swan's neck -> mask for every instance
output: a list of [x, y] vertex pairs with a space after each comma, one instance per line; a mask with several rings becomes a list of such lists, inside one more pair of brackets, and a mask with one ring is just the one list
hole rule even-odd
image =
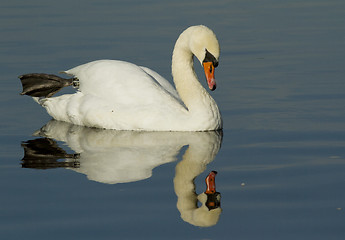
[[213, 120], [219, 124], [218, 128], [221, 128], [221, 119], [219, 110], [217, 105], [215, 101], [201, 84], [198, 79], [196, 74], [194, 70], [193, 61], [193, 54], [189, 47], [188, 40], [188, 36], [181, 34], [175, 45], [172, 58], [172, 73], [177, 92], [178, 92], [181, 99], [185, 105], [188, 109], [189, 113], [197, 118], [203, 117], [204, 116], [210, 120]]
[[194, 70], [193, 61], [193, 57], [192, 53], [187, 51], [183, 49], [180, 49], [175, 46], [175, 47], [172, 59], [172, 73], [175, 85], [178, 92], [182, 101], [184, 102], [190, 112], [202, 106], [198, 103], [200, 103], [202, 99], [208, 94], [202, 86], [198, 80], [196, 74]]

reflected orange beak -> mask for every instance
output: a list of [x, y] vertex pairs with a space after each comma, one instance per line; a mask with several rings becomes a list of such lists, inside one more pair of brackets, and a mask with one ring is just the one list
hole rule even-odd
[[216, 82], [214, 76], [214, 71], [215, 69], [212, 62], [203, 62], [203, 66], [207, 82], [210, 90], [213, 91], [216, 89]]
[[216, 171], [212, 171], [206, 178], [205, 180], [207, 187], [207, 188], [205, 192], [207, 194], [212, 194], [216, 193], [215, 177], [217, 173]]

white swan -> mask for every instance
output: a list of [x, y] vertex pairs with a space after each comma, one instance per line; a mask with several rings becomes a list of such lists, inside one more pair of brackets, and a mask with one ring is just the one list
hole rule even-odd
[[[222, 121], [220, 112], [216, 103], [207, 91], [202, 86], [198, 80], [193, 67], [193, 55], [197, 58], [204, 67], [208, 85], [211, 90], [215, 90], [214, 68], [217, 67], [220, 51], [218, 42], [214, 33], [207, 27], [201, 25], [189, 27], [181, 34], [176, 42], [172, 58], [172, 73], [176, 91], [168, 81], [152, 70], [126, 62], [111, 60], [100, 60], [81, 65], [66, 71], [67, 74], [76, 76], [72, 79], [64, 79], [53, 75], [41, 74], [29, 74], [20, 76], [23, 86], [23, 94], [34, 96], [38, 103], [45, 107], [48, 113], [55, 119], [79, 125], [101, 128], [123, 130], [172, 131], [200, 131], [217, 130], [222, 128]], [[62, 87], [74, 84], [77, 80], [79, 87], [78, 93], [49, 98]]]

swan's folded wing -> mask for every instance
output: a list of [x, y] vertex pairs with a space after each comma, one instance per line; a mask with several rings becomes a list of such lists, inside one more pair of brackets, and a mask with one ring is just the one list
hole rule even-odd
[[185, 107], [180, 100], [176, 91], [167, 80], [166, 80], [157, 73], [149, 69], [140, 67], [134, 64], [126, 62], [113, 60], [99, 60], [76, 67], [64, 72], [68, 74], [76, 76], [79, 80], [80, 84], [79, 89], [83, 94], [90, 94], [107, 100], [112, 103], [122, 105], [137, 107], [141, 105], [154, 107], [156, 104], [160, 105], [164, 104], [168, 105], [172, 105], [176, 108], [180, 107], [185, 109]]
[[161, 75], [154, 71], [146, 67], [140, 66], [140, 68], [141, 68], [154, 79], [165, 89], [170, 93], [177, 98], [179, 98], [179, 96], [175, 88], [171, 85], [169, 81], [162, 77]]

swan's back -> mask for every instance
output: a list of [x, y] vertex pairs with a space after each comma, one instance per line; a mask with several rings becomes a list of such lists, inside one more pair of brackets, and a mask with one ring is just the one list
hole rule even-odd
[[[157, 103], [157, 99], [164, 99], [167, 101], [173, 101], [172, 97], [178, 97], [176, 92], [169, 82], [162, 77], [156, 79], [153, 77], [160, 76], [160, 75], [151, 70], [148, 74], [149, 69], [144, 69], [134, 64], [128, 62], [113, 60], [99, 60], [78, 66], [65, 72], [68, 74], [76, 76], [79, 80], [79, 91], [86, 95], [91, 95], [106, 99], [117, 105], [126, 105], [131, 106], [140, 104], [141, 105], [152, 105], [152, 107]], [[151, 76], [155, 73], [157, 76]]]

